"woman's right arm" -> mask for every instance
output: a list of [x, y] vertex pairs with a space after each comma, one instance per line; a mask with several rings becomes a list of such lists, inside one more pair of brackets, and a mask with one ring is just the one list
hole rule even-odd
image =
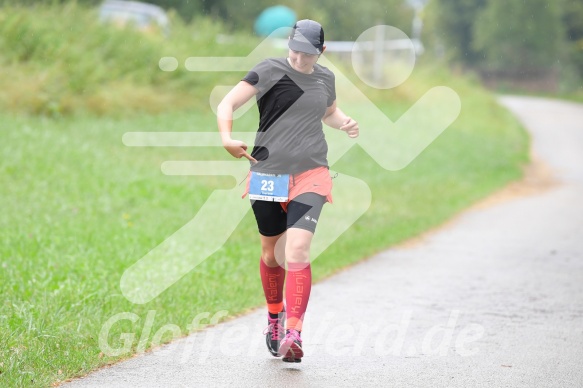
[[242, 141], [231, 139], [233, 120], [233, 113], [258, 93], [258, 91], [255, 87], [244, 81], [240, 81], [223, 99], [217, 108], [217, 119], [219, 131], [223, 145], [228, 152], [233, 156], [237, 158], [245, 157], [256, 164], [257, 161], [247, 153], [247, 145]]

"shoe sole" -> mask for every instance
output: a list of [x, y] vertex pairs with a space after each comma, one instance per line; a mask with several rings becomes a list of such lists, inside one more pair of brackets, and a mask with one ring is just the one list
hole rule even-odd
[[275, 352], [271, 349], [268, 349], [270, 353], [272, 356], [277, 358], [282, 357], [282, 354]]
[[[285, 355], [282, 360], [282, 361], [290, 363], [300, 363], [302, 358], [304, 354], [302, 349], [297, 343], [293, 342], [289, 347], [285, 353]], [[285, 345], [280, 347], [280, 350], [285, 349]]]

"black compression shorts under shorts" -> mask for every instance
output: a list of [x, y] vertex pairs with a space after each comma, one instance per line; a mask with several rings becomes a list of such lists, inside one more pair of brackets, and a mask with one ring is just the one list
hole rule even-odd
[[287, 214], [283, 209], [279, 202], [259, 201], [251, 201], [252, 208], [254, 212], [260, 234], [267, 237], [276, 236], [284, 232], [289, 228], [297, 228], [315, 232], [316, 226], [323, 206], [326, 201], [326, 197], [312, 192], [308, 192], [300, 195], [293, 199], [287, 206]]

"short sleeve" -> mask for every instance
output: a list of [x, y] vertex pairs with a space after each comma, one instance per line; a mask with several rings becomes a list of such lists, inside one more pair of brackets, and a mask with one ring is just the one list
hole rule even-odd
[[242, 80], [248, 83], [256, 88], [260, 93], [267, 91], [271, 87], [272, 71], [273, 67], [268, 60], [264, 60], [252, 68]]

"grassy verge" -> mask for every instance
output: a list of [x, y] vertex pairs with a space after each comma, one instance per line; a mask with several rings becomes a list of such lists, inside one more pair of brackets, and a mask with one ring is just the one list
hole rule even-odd
[[[195, 155], [191, 148], [127, 148], [121, 142], [122, 135], [129, 131], [166, 131], [215, 130], [215, 120], [212, 112], [201, 109], [197, 111], [119, 119], [81, 115], [56, 119], [1, 114], [0, 179], [3, 200], [0, 204], [0, 292], [4, 296], [0, 311], [0, 386], [46, 386], [131, 355], [105, 356], [97, 341], [104, 323], [117, 314], [127, 312], [141, 318], [135, 322], [122, 321], [112, 326], [108, 339], [113, 348], [122, 346], [121, 333], [132, 333], [131, 353], [137, 351], [148, 311], [156, 311], [152, 328], [143, 337], [149, 347], [156, 331], [166, 324], [177, 325], [182, 336], [188, 333], [192, 320], [200, 313], [228, 310], [230, 318], [264, 302], [257, 272], [259, 254], [253, 216], [248, 214], [222, 249], [150, 303], [135, 306], [121, 295], [119, 284], [122, 271], [191, 219], [214, 189], [232, 187], [231, 178], [163, 176], [159, 164], [165, 160], [228, 159], [222, 149], [206, 148]], [[386, 93], [369, 91], [376, 104], [390, 117], [396, 120], [428, 87], [445, 83], [461, 94], [463, 107], [461, 117], [408, 167], [398, 172], [386, 172], [356, 146], [332, 167], [346, 174], [359, 177], [372, 188], [373, 205], [346, 233], [318, 259], [313, 268], [316, 282], [348, 265], [443, 222], [482, 197], [521, 175], [520, 166], [527, 161], [527, 137], [513, 118], [474, 83], [431, 68], [423, 68], [402, 87]], [[247, 113], [238, 123], [239, 128], [255, 128], [256, 112]], [[161, 342], [172, 339], [171, 332], [160, 338]]]
[[[201, 103], [200, 91], [223, 80], [225, 75], [209, 74], [203, 79], [186, 70], [182, 64], [191, 56], [216, 55], [246, 55], [257, 43], [257, 38], [240, 33], [224, 44], [216, 44], [216, 36], [225, 30], [220, 23], [209, 18], [198, 18], [185, 25], [176, 14], [170, 13], [172, 32], [167, 38], [160, 34], [143, 34], [129, 27], [122, 29], [110, 24], [100, 23], [97, 10], [71, 2], [66, 4], [22, 6], [14, 4], [0, 7], [0, 63], [3, 75], [0, 79], [0, 109], [20, 113], [58, 117], [82, 112], [94, 115], [123, 116], [130, 114], [158, 113], [174, 109], [186, 109]], [[159, 65], [160, 57], [175, 57], [179, 65], [175, 71], [161, 71]]]

